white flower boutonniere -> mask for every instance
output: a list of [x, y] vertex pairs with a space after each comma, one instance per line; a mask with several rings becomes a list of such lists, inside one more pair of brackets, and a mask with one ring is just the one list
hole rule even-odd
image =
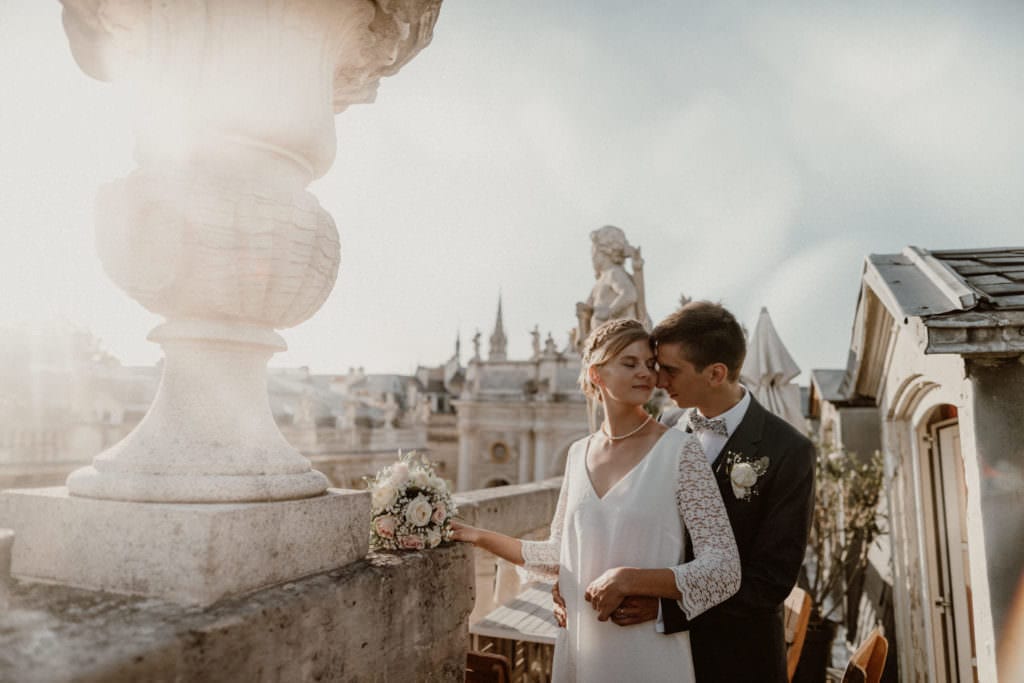
[[756, 486], [759, 479], [767, 472], [770, 462], [769, 457], [762, 457], [755, 460], [748, 458], [741, 453], [729, 451], [726, 454], [726, 466], [733, 492], [737, 500], [748, 501], [758, 493]]

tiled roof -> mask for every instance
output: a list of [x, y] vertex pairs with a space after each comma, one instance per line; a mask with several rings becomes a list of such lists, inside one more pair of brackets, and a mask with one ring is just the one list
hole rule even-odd
[[[905, 323], [912, 318], [918, 318], [925, 332], [925, 353], [1000, 354], [1024, 352], [1024, 247], [931, 251], [911, 246], [896, 254], [873, 254], [868, 257], [863, 278], [865, 286], [872, 290], [895, 320]], [[858, 317], [864, 312], [859, 304]]]
[[953, 251], [934, 251], [930, 254], [951, 270], [970, 287], [979, 292], [982, 305], [986, 304], [996, 309], [1024, 309], [1024, 248], [1012, 248]]

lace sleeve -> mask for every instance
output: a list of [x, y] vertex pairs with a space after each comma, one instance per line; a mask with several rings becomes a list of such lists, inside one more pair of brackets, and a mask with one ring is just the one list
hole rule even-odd
[[521, 550], [524, 564], [530, 575], [530, 580], [550, 580], [558, 575], [561, 541], [563, 530], [570, 469], [567, 461], [561, 485], [555, 512], [551, 523], [549, 538], [544, 541], [531, 541], [523, 540]]
[[677, 587], [682, 597], [679, 604], [688, 619], [692, 619], [706, 610], [724, 601], [739, 590], [741, 578], [741, 567], [737, 548], [719, 488], [698, 439], [689, 434], [682, 447], [679, 463], [679, 475], [676, 492], [677, 507], [693, 544], [695, 559], [673, 568]]

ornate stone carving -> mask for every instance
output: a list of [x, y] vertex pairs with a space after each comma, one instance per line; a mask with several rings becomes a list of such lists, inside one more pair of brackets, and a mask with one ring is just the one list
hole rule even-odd
[[97, 214], [97, 241], [100, 257], [110, 277], [145, 308], [168, 319], [149, 336], [164, 347], [166, 359], [161, 387], [149, 413], [135, 432], [67, 480], [72, 495], [140, 501], [207, 502], [275, 500], [320, 495], [328, 481], [282, 438], [272, 420], [266, 393], [266, 361], [286, 344], [274, 330], [298, 325], [319, 310], [336, 282], [340, 259], [339, 237], [334, 222], [305, 187], [328, 170], [335, 159], [334, 115], [354, 103], [373, 101], [380, 78], [394, 74], [430, 41], [441, 0], [190, 0], [184, 3], [149, 0], [63, 0], [65, 27], [75, 60], [88, 75], [126, 87], [134, 99], [137, 171], [101, 189]]

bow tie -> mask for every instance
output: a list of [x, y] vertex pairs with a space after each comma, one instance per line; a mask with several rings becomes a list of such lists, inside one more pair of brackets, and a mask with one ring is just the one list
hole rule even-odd
[[688, 415], [688, 419], [691, 430], [698, 435], [704, 432], [708, 432], [719, 435], [725, 438], [729, 436], [727, 427], [724, 419], [720, 418], [708, 418], [693, 409]]

